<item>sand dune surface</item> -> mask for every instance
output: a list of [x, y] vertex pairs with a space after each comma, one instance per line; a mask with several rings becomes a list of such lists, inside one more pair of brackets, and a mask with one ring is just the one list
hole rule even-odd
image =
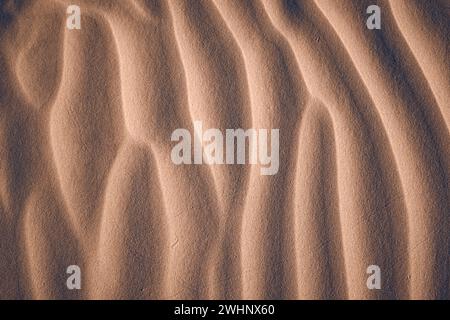
[[[261, 0], [239, 1], [215, 0], [78, 0], [0, 1], [0, 299], [450, 299], [450, 29], [449, 2], [442, 0]], [[201, 122], [204, 134], [211, 127], [224, 133], [229, 129], [254, 129], [258, 132], [279, 132], [276, 174], [264, 175], [268, 163], [174, 164], [172, 132], [181, 128], [192, 133], [193, 147], [205, 151], [208, 143], [196, 136], [195, 122]], [[381, 29], [368, 29], [366, 8], [375, 4], [381, 8]], [[68, 5], [78, 5], [81, 10], [81, 30], [67, 28]], [[68, 266], [78, 266], [81, 273], [81, 289], [68, 288]], [[374, 265], [380, 267], [381, 289], [368, 288], [368, 267]], [[249, 145], [245, 160], [253, 152]]]

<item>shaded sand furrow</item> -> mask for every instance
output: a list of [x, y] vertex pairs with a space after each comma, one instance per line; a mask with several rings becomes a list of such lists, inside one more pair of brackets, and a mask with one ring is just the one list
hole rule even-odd
[[30, 194], [24, 209], [23, 226], [20, 230], [23, 238], [20, 248], [24, 255], [21, 260], [26, 268], [22, 270], [22, 286], [26, 289], [23, 297], [37, 299], [77, 299], [87, 295], [82, 291], [68, 291], [66, 285], [67, 274], [64, 272], [69, 265], [75, 264], [86, 270], [87, 262], [81, 253], [78, 240], [74, 235], [66, 217], [60, 213], [64, 212], [63, 204], [56, 198], [51, 185], [43, 183], [40, 190], [36, 189]]
[[97, 259], [91, 272], [97, 276], [88, 289], [90, 296], [97, 299], [124, 299], [128, 298], [137, 299], [149, 298], [153, 299], [162, 298], [161, 292], [164, 287], [165, 272], [167, 265], [167, 257], [165, 253], [170, 249], [167, 239], [167, 223], [162, 202], [160, 181], [154, 161], [147, 148], [138, 145], [128, 140], [123, 146], [118, 155], [108, 180], [108, 186], [105, 191], [105, 206], [103, 210], [103, 216], [100, 226], [100, 232], [97, 255]]
[[0, 254], [2, 258], [2, 262], [0, 264], [0, 275], [3, 280], [0, 284], [0, 299], [12, 299], [18, 297], [18, 293], [17, 280], [20, 276], [17, 272], [17, 255], [14, 244], [16, 240], [14, 236], [15, 225], [11, 221], [9, 218], [11, 213], [6, 210], [2, 204], [0, 207], [0, 233], [2, 236], [2, 240], [0, 243]]
[[[392, 162], [392, 156], [386, 148], [389, 143], [384, 133], [384, 129], [372, 103], [364, 88], [360, 86], [358, 76], [341, 45], [330, 36], [333, 32], [312, 2], [304, 3], [296, 2], [294, 7], [288, 8], [285, 1], [264, 1], [266, 7], [275, 24], [287, 36], [296, 55], [298, 63], [311, 94], [322, 100], [329, 111], [335, 125], [339, 204], [343, 243], [343, 252], [346, 269], [339, 271], [347, 274], [348, 294], [350, 298], [374, 298], [381, 294], [384, 298], [395, 297], [394, 288], [400, 288], [405, 266], [402, 261], [406, 262], [408, 257], [401, 257], [406, 252], [405, 239], [402, 230], [405, 223], [404, 210], [401, 200], [401, 189], [395, 178], [395, 169], [384, 168], [383, 163]], [[375, 264], [386, 270], [385, 274], [386, 284], [396, 283], [382, 292], [368, 291], [365, 283], [367, 266]], [[392, 262], [398, 258], [397, 264]]]
[[[26, 41], [22, 41], [27, 45], [20, 50], [17, 56], [16, 69], [16, 75], [23, 91], [25, 97], [30, 105], [38, 109], [41, 114], [44, 111], [48, 112], [58, 90], [58, 86], [61, 82], [62, 68], [63, 63], [54, 63], [62, 60], [62, 38], [65, 30], [64, 27], [65, 17], [59, 7], [51, 2], [46, 5], [36, 8], [29, 13], [30, 16], [25, 18], [40, 22], [40, 26], [31, 30], [27, 27], [23, 26], [24, 30], [22, 32], [31, 38]], [[37, 10], [40, 10], [39, 15], [32, 16]]]
[[[450, 62], [450, 45], [449, 41], [450, 29], [448, 18], [445, 14], [449, 9], [439, 5], [434, 1], [429, 2], [417, 0], [407, 1], [404, 0], [394, 1], [389, 2], [394, 17], [401, 32], [418, 62], [433, 92], [435, 98], [445, 119], [449, 131], [450, 129], [450, 72], [449, 68]], [[442, 37], [442, 35], [447, 35], [447, 37]]]
[[[430, 96], [426, 101], [423, 95], [419, 96], [418, 92], [424, 93], [424, 88], [418, 88], [410, 72], [415, 69], [409, 52], [394, 27], [388, 9], [388, 4], [383, 2], [384, 12], [384, 28], [376, 33], [369, 33], [363, 28], [353, 28], [352, 25], [364, 25], [363, 17], [355, 13], [364, 11], [370, 3], [366, 1], [337, 5], [334, 1], [315, 1], [336, 31], [348, 51], [372, 98], [380, 115], [391, 143], [402, 183], [408, 213], [409, 227], [409, 251], [411, 298], [435, 298], [445, 296], [448, 288], [448, 216], [449, 209], [448, 192], [448, 133]], [[409, 61], [407, 66], [403, 61]]]
[[6, 217], [6, 209], [10, 209], [13, 201], [11, 192], [10, 177], [9, 164], [7, 143], [8, 141], [8, 135], [7, 137], [8, 128], [6, 114], [6, 110], [0, 117], [0, 181], [5, 182], [0, 184], [0, 198], [1, 208], [3, 208], [0, 218], [5, 219]]
[[[66, 30], [66, 9], [72, 0], [26, 1], [0, 2], [0, 280], [0, 298], [70, 299], [89, 298], [173, 298], [184, 299], [209, 298], [364, 298], [450, 298], [449, 217], [450, 144], [448, 12], [445, 1], [376, 0], [382, 11], [382, 30], [366, 29], [367, 8], [373, 1], [297, 0], [205, 1], [169, 0], [78, 0], [82, 14], [82, 30]], [[201, 120], [204, 128], [280, 129], [280, 167], [276, 176], [261, 176], [262, 165], [173, 165], [171, 133], [180, 127], [194, 133], [193, 121]], [[381, 267], [382, 290], [368, 290], [366, 268], [373, 263]], [[66, 289], [67, 266], [81, 266], [82, 291]]]
[[[0, 288], [0, 295], [4, 298], [56, 298], [62, 286], [55, 282], [55, 273], [49, 272], [57, 270], [57, 264], [63, 260], [65, 265], [70, 262], [66, 258], [72, 252], [69, 245], [62, 254], [51, 244], [61, 242], [56, 239], [65, 239], [70, 243], [69, 237], [65, 237], [65, 232], [59, 232], [58, 225], [52, 224], [55, 219], [49, 207], [58, 206], [58, 190], [54, 188], [57, 184], [55, 178], [51, 152], [48, 141], [48, 105], [40, 111], [44, 101], [27, 101], [26, 92], [38, 92], [32, 81], [21, 82], [16, 71], [23, 64], [18, 57], [28, 47], [20, 42], [28, 38], [29, 31], [25, 26], [30, 20], [38, 23], [40, 18], [50, 12], [55, 12], [55, 7], [50, 4], [41, 7], [40, 11], [36, 11], [36, 7], [26, 5], [26, 10], [11, 25], [11, 30], [16, 37], [11, 37], [7, 34], [2, 34], [0, 60], [3, 82], [1, 83], [2, 101], [8, 118], [4, 128], [6, 135], [2, 145], [2, 156], [7, 160], [2, 166], [2, 181], [6, 182], [8, 215], [2, 215], [2, 244], [0, 253], [5, 262], [0, 269], [5, 266], [10, 271], [3, 273]], [[44, 49], [36, 52], [34, 58], [38, 59], [43, 56], [53, 56]], [[38, 36], [49, 32], [49, 25], [43, 25], [42, 29], [36, 27]], [[60, 37], [55, 34], [56, 45], [47, 49], [60, 48]], [[57, 26], [61, 24], [60, 14], [52, 15]], [[45, 235], [37, 240], [27, 241], [36, 234]], [[56, 212], [63, 221], [65, 215], [62, 209]], [[44, 70], [36, 68], [32, 71], [39, 78], [39, 73]], [[45, 268], [46, 263], [53, 263], [53, 268]], [[47, 88], [49, 92], [56, 90], [49, 84]], [[58, 280], [65, 276], [58, 272]], [[50, 100], [51, 94], [43, 93]], [[54, 73], [51, 75], [58, 79], [59, 75]], [[78, 296], [75, 292], [72, 297]], [[34, 279], [29, 278], [32, 274]]]
[[324, 106], [318, 101], [313, 101], [308, 107], [303, 118], [299, 138], [299, 148], [296, 168], [295, 193], [295, 240], [298, 299], [347, 299], [347, 291], [345, 279], [345, 269], [342, 251], [342, 239], [339, 212], [339, 201], [337, 191], [336, 158], [336, 147], [333, 126], [331, 118]]
[[281, 191], [293, 177], [289, 174], [293, 168], [296, 151], [295, 139], [300, 117], [300, 111], [308, 98], [303, 86], [292, 52], [287, 44], [272, 27], [261, 5], [256, 2], [232, 2], [214, 1], [243, 52], [250, 91], [252, 114], [252, 128], [280, 128], [280, 146], [291, 146], [281, 149], [279, 170], [276, 176], [261, 176], [260, 165], [254, 165], [251, 171], [242, 224], [242, 235], [241, 239], [243, 298], [262, 298], [295, 297], [295, 290], [293, 268], [294, 260], [292, 255], [284, 254], [293, 250], [292, 231], [292, 215], [290, 195]]
[[17, 117], [8, 103], [16, 102], [19, 106], [23, 104], [22, 100], [15, 96], [13, 90], [9, 90], [9, 84], [15, 80], [13, 72], [8, 62], [8, 53], [6, 49], [3, 45], [5, 40], [4, 34], [0, 34], [1, 43], [0, 52], [0, 71], [2, 75], [0, 79], [0, 179], [1, 183], [0, 188], [0, 233], [1, 237], [0, 246], [0, 277], [4, 280], [0, 282], [0, 299], [11, 299], [19, 296], [19, 292], [17, 284], [17, 279], [21, 278], [17, 271], [17, 251], [16, 240], [17, 212], [18, 202], [23, 200], [23, 196], [15, 194], [14, 191], [19, 189], [18, 183], [14, 178], [15, 172], [12, 164], [15, 159], [13, 153], [15, 149], [11, 141], [11, 133], [16, 126], [14, 121]]
[[[171, 3], [173, 22], [180, 54], [186, 75], [190, 114], [192, 119], [202, 121], [203, 129], [218, 128], [224, 133], [229, 128], [251, 128], [251, 111], [249, 107], [248, 90], [242, 56], [231, 34], [226, 32], [227, 27], [212, 3], [205, 1], [193, 3], [189, 1], [177, 1]], [[222, 269], [217, 274], [220, 278], [216, 280], [222, 287], [219, 294], [215, 298], [239, 297], [241, 288], [240, 280], [239, 259], [240, 253], [239, 244], [241, 216], [248, 173], [248, 167], [241, 165], [237, 166], [212, 165], [211, 168], [215, 183], [215, 192], [220, 205], [218, 245], [216, 249], [218, 255], [215, 259]]]
[[[122, 84], [122, 97], [126, 128], [134, 139], [150, 146], [156, 162], [166, 213], [170, 247], [165, 253], [168, 257], [169, 263], [166, 269], [167, 281], [162, 295], [168, 298], [205, 298], [210, 296], [215, 284], [210, 282], [217, 278], [214, 274], [220, 268], [210, 257], [211, 247], [216, 239], [219, 208], [214, 194], [207, 193], [215, 186], [207, 168], [201, 167], [174, 166], [170, 158], [171, 146], [168, 142], [172, 131], [179, 127], [193, 131], [187, 103], [187, 92], [183, 68], [178, 53], [167, 4], [161, 3], [153, 12], [153, 19], [132, 19], [126, 11], [115, 10], [107, 13], [118, 46]], [[141, 37], [147, 41], [140, 41]], [[130, 65], [127, 61], [134, 61]]]
[[58, 96], [52, 109], [51, 120], [51, 138], [55, 160], [62, 190], [66, 201], [74, 231], [86, 244], [92, 240], [96, 239], [98, 222], [101, 215], [99, 210], [101, 206], [106, 178], [118, 149], [122, 135], [120, 98], [117, 94], [120, 90], [118, 81], [112, 80], [118, 78], [117, 67], [118, 61], [115, 55], [116, 50], [113, 44], [111, 31], [106, 21], [97, 16], [92, 16], [85, 14], [83, 19], [84, 28], [90, 32], [80, 33], [66, 32], [64, 50], [64, 73]]

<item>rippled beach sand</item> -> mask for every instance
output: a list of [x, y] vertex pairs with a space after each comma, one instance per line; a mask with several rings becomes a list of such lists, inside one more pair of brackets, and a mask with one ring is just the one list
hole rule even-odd
[[[0, 299], [450, 299], [450, 40], [450, 3], [445, 0], [260, 0], [240, 1], [217, 0], [73, 0], [0, 0]], [[182, 127], [193, 133], [195, 120], [207, 128], [279, 129], [279, 169], [275, 175], [260, 175], [262, 164], [196, 165], [175, 165], [171, 158], [173, 131]], [[381, 29], [367, 29], [367, 7], [376, 4], [381, 8]], [[67, 289], [68, 266], [77, 265], [81, 272], [81, 290]], [[81, 7], [81, 30], [67, 28], [68, 5]], [[369, 290], [367, 267], [373, 265], [381, 267], [381, 289]]]

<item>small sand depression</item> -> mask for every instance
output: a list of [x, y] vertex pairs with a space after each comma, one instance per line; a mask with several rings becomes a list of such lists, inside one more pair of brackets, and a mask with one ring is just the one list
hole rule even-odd
[[[217, 0], [128, 0], [112, 1], [90, 0], [0, 0], [0, 299], [450, 299], [450, 81], [449, 16], [447, 0], [261, 0], [239, 1]], [[204, 130], [253, 129], [279, 133], [276, 174], [260, 174], [267, 164], [247, 161], [218, 164], [209, 161], [175, 164], [170, 156], [176, 144], [170, 137], [176, 129], [186, 129], [202, 151], [209, 142], [195, 137], [195, 121], [201, 122]], [[367, 8], [373, 5], [380, 7], [380, 28], [369, 28]], [[76, 13], [70, 5], [80, 7], [79, 28], [68, 28], [70, 15]], [[371, 286], [371, 270], [379, 270], [380, 282]]]

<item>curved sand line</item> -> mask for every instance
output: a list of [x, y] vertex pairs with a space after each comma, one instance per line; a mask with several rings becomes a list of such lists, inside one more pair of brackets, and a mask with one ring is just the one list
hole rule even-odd
[[[449, 45], [447, 41], [439, 35], [450, 33], [450, 28], [448, 22], [448, 17], [445, 17], [445, 11], [449, 11], [442, 5], [438, 5], [438, 3], [418, 1], [407, 1], [389, 1], [394, 17], [402, 34], [408, 43], [409, 47], [417, 60], [430, 86], [436, 100], [446, 121], [447, 127], [450, 130], [450, 110], [448, 101], [450, 100], [450, 93], [448, 89], [450, 86], [450, 72], [447, 67], [450, 64]], [[420, 29], [415, 27], [421, 25]]]
[[[191, 118], [202, 121], [205, 131], [209, 128], [220, 128], [224, 133], [227, 128], [251, 128], [251, 115], [245, 69], [240, 51], [231, 34], [223, 32], [227, 27], [212, 3], [207, 1], [193, 3], [186, 1], [170, 2], [174, 19], [175, 33], [184, 68], [186, 72], [187, 87]], [[239, 230], [242, 218], [243, 200], [242, 194], [246, 192], [248, 172], [248, 166], [210, 166], [214, 177], [217, 200], [220, 204], [219, 223], [219, 241], [221, 245], [216, 248], [219, 256], [216, 258], [223, 267], [217, 274], [220, 278], [214, 281], [221, 287], [213, 298], [228, 298], [239, 295], [241, 290], [239, 275]]]
[[[364, 267], [374, 263], [394, 272], [390, 261], [407, 251], [402, 245], [401, 226], [405, 224], [401, 202], [397, 204], [389, 200], [393, 190], [390, 186], [399, 184], [390, 178], [394, 173], [383, 168], [382, 163], [392, 161], [392, 157], [383, 150], [389, 143], [382, 134], [384, 129], [378, 118], [378, 113], [363, 108], [372, 104], [364, 89], [358, 83], [358, 76], [352, 65], [344, 62], [349, 60], [345, 53], [339, 50], [339, 43], [333, 43], [333, 39], [327, 35], [333, 32], [326, 28], [327, 24], [313, 4], [300, 4], [287, 14], [287, 8], [267, 1], [266, 6], [276, 25], [286, 34], [297, 56], [297, 60], [312, 94], [323, 100], [330, 113], [335, 125], [337, 149], [337, 168], [340, 212], [342, 212], [343, 247], [346, 264], [347, 281], [350, 298], [363, 298], [367, 294], [376, 294], [376, 291], [368, 292], [364, 280], [366, 276]], [[398, 226], [394, 233], [399, 236], [399, 240], [395, 239], [397, 252], [393, 251], [385, 237], [393, 233], [392, 223]], [[370, 235], [368, 230], [377, 228], [379, 224], [383, 225], [382, 232]], [[376, 175], [366, 172], [367, 167], [376, 168]], [[406, 267], [399, 262], [399, 272], [404, 273]], [[392, 297], [387, 290], [383, 290], [384, 298]], [[387, 276], [390, 282], [395, 281], [389, 272]], [[391, 216], [398, 215], [397, 221], [392, 221]], [[379, 132], [379, 138], [373, 132]]]
[[[119, 153], [110, 175], [106, 192], [105, 204], [102, 221], [100, 227], [100, 235], [97, 252], [97, 264], [92, 276], [101, 275], [91, 290], [93, 298], [101, 298], [114, 299], [127, 298], [140, 299], [149, 298], [154, 299], [163, 297], [158, 293], [163, 289], [165, 281], [164, 271], [167, 266], [167, 256], [163, 253], [169, 250], [166, 221], [160, 193], [159, 177], [154, 164], [154, 159], [149, 154], [147, 149], [127, 141]], [[151, 265], [147, 273], [138, 272], [142, 265]]]
[[[332, 119], [322, 104], [318, 101], [313, 101], [308, 107], [303, 118], [299, 138], [300, 143], [298, 151], [295, 198], [295, 222], [297, 286], [298, 298], [303, 299], [347, 299], [347, 287], [345, 276], [344, 260], [342, 256], [342, 239], [339, 212], [339, 201], [337, 191], [335, 142]], [[317, 265], [325, 264], [323, 268], [317, 269]]]
[[[279, 145], [292, 146], [289, 150], [282, 150], [280, 157], [281, 166], [277, 175], [270, 178], [260, 175], [258, 166], [252, 166], [248, 190], [252, 190], [251, 197], [248, 192], [243, 216], [241, 246], [243, 259], [242, 263], [243, 298], [261, 299], [284, 296], [293, 297], [292, 274], [285, 273], [293, 259], [282, 255], [286, 251], [292, 251], [292, 243], [283, 239], [283, 231], [292, 227], [292, 210], [288, 207], [287, 195], [278, 191], [289, 181], [289, 172], [293, 165], [293, 155], [296, 149], [293, 140], [299, 124], [300, 112], [307, 97], [302, 86], [303, 81], [298, 73], [294, 57], [287, 44], [270, 24], [262, 6], [257, 3], [226, 2], [214, 1], [235, 37], [243, 53], [249, 83], [252, 112], [252, 127], [257, 128], [282, 128]], [[262, 30], [263, 34], [258, 34], [257, 30]], [[290, 114], [285, 118], [283, 114]]]
[[[356, 28], [348, 28], [353, 24], [362, 24], [361, 18], [352, 13], [361, 10], [368, 2], [360, 2], [355, 9], [349, 5], [337, 6], [329, 1], [316, 1], [327, 17], [342, 40], [360, 73], [379, 112], [392, 145], [403, 187], [405, 200], [409, 218], [409, 254], [415, 258], [410, 260], [411, 286], [410, 293], [412, 298], [435, 298], [447, 294], [448, 272], [448, 220], [445, 212], [449, 212], [448, 203], [448, 133], [442, 121], [435, 113], [433, 102], [429, 99], [426, 104], [432, 108], [425, 108], [423, 97], [415, 98], [420, 91], [409, 74], [408, 66], [396, 63], [401, 60], [399, 55], [410, 54], [394, 34], [394, 27], [388, 14], [384, 18], [387, 30], [369, 38]], [[396, 74], [404, 75], [400, 78], [387, 71], [392, 68]], [[384, 50], [374, 51], [378, 46]], [[370, 63], [366, 57], [372, 57]], [[374, 56], [377, 51], [378, 56]]]
[[[245, 2], [216, 0], [194, 2], [165, 0], [79, 1], [82, 11], [82, 30], [65, 29], [67, 0], [55, 0], [39, 6], [30, 1], [0, 7], [0, 244], [0, 298], [67, 299], [168, 299], [222, 298], [227, 299], [397, 299], [414, 298], [441, 299], [450, 298], [449, 220], [450, 142], [448, 24], [443, 1], [377, 1], [382, 9], [382, 29], [374, 31], [365, 28], [367, 1], [299, 0], [254, 0]], [[280, 168], [275, 176], [260, 176], [260, 165], [175, 165], [170, 161], [172, 131], [182, 127], [192, 132], [194, 120], [202, 120], [204, 128], [280, 128]], [[66, 267], [73, 264], [82, 267], [82, 291], [66, 289]], [[368, 290], [366, 268], [373, 263], [382, 269], [382, 290]]]

